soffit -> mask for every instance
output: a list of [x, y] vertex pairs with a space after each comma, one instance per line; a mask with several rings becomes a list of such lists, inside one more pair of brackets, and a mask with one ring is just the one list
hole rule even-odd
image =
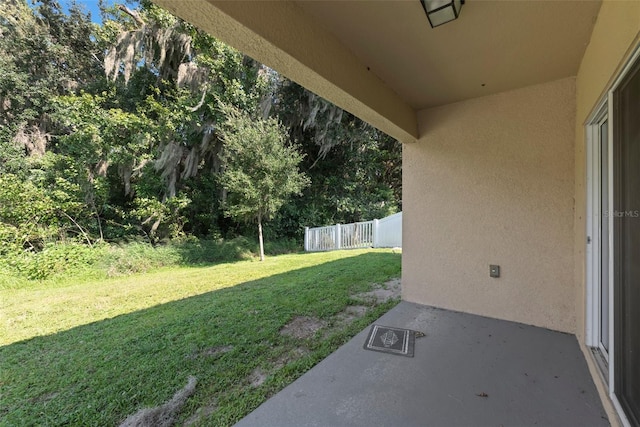
[[600, 7], [600, 1], [544, 1], [540, 0], [512, 1], [467, 0], [459, 19], [436, 28], [430, 27], [419, 0], [392, 0], [388, 1], [295, 1], [296, 5], [312, 19], [338, 38], [367, 67], [411, 107], [418, 110], [576, 75]]

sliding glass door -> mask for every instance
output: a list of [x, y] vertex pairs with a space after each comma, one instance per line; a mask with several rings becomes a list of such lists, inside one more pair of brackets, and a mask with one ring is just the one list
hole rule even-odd
[[608, 121], [608, 117], [604, 116], [598, 124], [598, 134], [599, 166], [599, 210], [598, 215], [599, 237], [598, 241], [599, 247], [599, 269], [598, 286], [599, 298], [597, 310], [599, 319], [598, 338], [598, 349], [606, 362], [609, 360], [609, 296], [610, 291], [609, 268], [610, 251], [609, 242], [609, 204], [610, 200], [609, 193], [609, 165], [608, 160], [609, 156]]
[[613, 95], [614, 103], [614, 163], [614, 213], [614, 305], [614, 392], [631, 425], [640, 426], [640, 60], [634, 65], [616, 88]]
[[611, 398], [622, 419], [630, 425], [640, 427], [640, 50], [636, 61], [623, 72], [587, 125], [588, 142], [587, 169], [588, 180], [587, 261], [588, 311], [587, 344], [591, 346], [604, 376], [608, 380]]

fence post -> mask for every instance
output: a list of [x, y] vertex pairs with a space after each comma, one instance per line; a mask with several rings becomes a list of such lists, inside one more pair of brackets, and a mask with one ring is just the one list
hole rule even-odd
[[372, 235], [373, 244], [373, 248], [377, 248], [379, 244], [378, 240], [379, 238], [379, 220], [374, 218], [373, 223], [373, 228], [372, 232], [373, 236]]
[[305, 251], [309, 251], [309, 227], [305, 227], [304, 240], [304, 249]]
[[340, 224], [336, 224], [335, 227], [335, 249], [338, 250], [341, 248], [341, 231], [340, 233], [341, 228]]

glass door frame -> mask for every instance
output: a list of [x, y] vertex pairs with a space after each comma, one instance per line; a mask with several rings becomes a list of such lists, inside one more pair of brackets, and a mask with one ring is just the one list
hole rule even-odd
[[608, 394], [623, 426], [630, 427], [630, 423], [615, 393], [615, 359], [615, 345], [614, 324], [615, 314], [614, 296], [615, 284], [614, 233], [614, 147], [614, 135], [616, 119], [614, 112], [614, 93], [624, 79], [640, 59], [640, 45], [638, 45], [603, 97], [597, 104], [585, 125], [586, 147], [586, 194], [587, 198], [586, 233], [586, 319], [585, 344], [595, 350], [594, 354], [601, 352], [600, 337], [600, 286], [601, 262], [600, 221], [596, 213], [602, 213], [601, 188], [601, 150], [600, 126], [605, 119], [608, 123], [607, 177], [608, 189], [608, 226], [609, 308], [608, 317], [609, 335], [608, 356], [604, 364], [598, 363], [608, 387]]
[[[613, 252], [613, 215], [608, 214], [613, 211], [613, 178], [612, 129], [610, 117], [610, 102], [603, 101], [587, 125], [587, 270], [587, 327], [586, 342], [588, 346], [598, 351], [603, 359], [605, 366], [601, 366], [605, 380], [612, 385], [612, 379], [609, 370], [613, 344], [613, 276], [612, 272]], [[608, 273], [608, 301], [607, 312], [608, 335], [606, 344], [602, 342], [603, 335], [601, 331], [602, 323], [601, 314], [602, 308], [601, 287], [604, 268]], [[606, 139], [607, 149], [607, 157], [603, 158], [602, 142], [602, 125], [608, 123]], [[602, 223], [604, 219], [608, 225], [607, 230], [603, 230]], [[607, 249], [608, 254], [601, 253], [604, 245]], [[607, 260], [607, 265], [603, 268], [602, 263], [603, 258]], [[602, 188], [603, 181], [607, 186], [606, 190]], [[602, 200], [603, 193], [607, 196], [607, 200]], [[602, 176], [603, 169], [608, 176]]]

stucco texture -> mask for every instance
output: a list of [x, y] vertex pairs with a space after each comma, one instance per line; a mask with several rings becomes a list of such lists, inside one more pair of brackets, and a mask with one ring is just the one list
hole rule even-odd
[[[575, 286], [573, 277], [575, 96], [575, 78], [562, 80], [421, 111], [418, 115], [421, 136], [416, 144], [405, 145], [403, 152], [403, 300], [535, 325], [566, 332], [575, 332]], [[501, 265], [501, 278], [489, 278], [489, 264]]]

